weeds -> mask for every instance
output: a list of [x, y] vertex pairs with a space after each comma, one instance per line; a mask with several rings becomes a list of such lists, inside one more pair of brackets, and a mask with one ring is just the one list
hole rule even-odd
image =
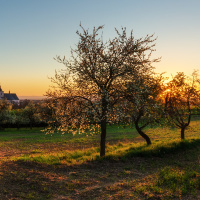
[[172, 191], [173, 192], [179, 193], [184, 195], [190, 193], [195, 194], [197, 187], [199, 190], [199, 182], [200, 180], [199, 173], [196, 172], [191, 169], [187, 169], [183, 170], [176, 168], [168, 167], [166, 167], [159, 172], [156, 184], [157, 186], [161, 187], [161, 186]]

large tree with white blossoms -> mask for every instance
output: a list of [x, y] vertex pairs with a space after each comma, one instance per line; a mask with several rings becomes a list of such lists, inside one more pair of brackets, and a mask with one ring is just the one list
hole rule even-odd
[[132, 32], [128, 35], [125, 27], [120, 31], [116, 29], [116, 35], [114, 38], [104, 42], [101, 35], [98, 34], [103, 30], [103, 26], [95, 27], [91, 33], [80, 25], [82, 31], [77, 31], [79, 38], [76, 48], [71, 50], [71, 58], [68, 59], [57, 56], [56, 59], [59, 63], [64, 64], [65, 68], [59, 72], [56, 72], [54, 77], [50, 78], [54, 84], [54, 86], [51, 90], [47, 92], [47, 96], [54, 100], [52, 105], [56, 109], [54, 113], [54, 118], [57, 123], [59, 120], [59, 125], [58, 129], [64, 132], [70, 129], [74, 131], [78, 129], [80, 131], [87, 128], [96, 130], [99, 127], [101, 135], [100, 144], [100, 156], [105, 156], [106, 132], [106, 127], [108, 122], [115, 121], [116, 113], [113, 113], [113, 106], [123, 98], [122, 92], [125, 87], [125, 85], [133, 80], [137, 80], [139, 75], [153, 69], [152, 68], [152, 63], [157, 62], [159, 59], [151, 59], [151, 55], [154, 50], [155, 43], [155, 39], [153, 35], [148, 35], [143, 38], [135, 39]]

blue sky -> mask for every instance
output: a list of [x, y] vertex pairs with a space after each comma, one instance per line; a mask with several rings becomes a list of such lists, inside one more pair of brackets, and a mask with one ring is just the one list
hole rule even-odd
[[4, 92], [15, 92], [20, 96], [25, 96], [34, 95], [39, 96], [44, 94], [48, 90], [48, 86], [51, 84], [48, 78], [54, 75], [54, 71], [64, 67], [53, 59], [57, 55], [70, 57], [70, 47], [74, 48], [79, 39], [76, 33], [81, 22], [84, 27], [91, 30], [94, 26], [105, 25], [104, 32], [104, 40], [115, 37], [115, 33], [114, 28], [126, 27], [128, 32], [133, 30], [136, 38], [144, 37], [148, 34], [154, 34], [158, 38], [156, 44], [156, 51], [152, 57], [162, 57], [161, 62], [155, 65], [157, 72], [167, 72], [167, 75], [173, 74], [179, 71], [183, 71], [188, 75], [192, 73], [193, 69], [200, 69], [200, 11], [200, 0], [106, 0], [31, 0], [0, 0], [0, 83]]

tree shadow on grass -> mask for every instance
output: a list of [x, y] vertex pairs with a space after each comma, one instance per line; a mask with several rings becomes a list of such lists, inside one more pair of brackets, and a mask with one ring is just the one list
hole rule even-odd
[[107, 183], [118, 181], [125, 178], [122, 173], [124, 169], [127, 164], [118, 162], [114, 167], [111, 166], [115, 163], [109, 161], [102, 161], [100, 162], [96, 161], [76, 166], [64, 166], [66, 165], [54, 166], [48, 165], [30, 161], [11, 161], [3, 163], [1, 171], [0, 188], [0, 199], [68, 199], [93, 199], [101, 195], [101, 188], [104, 188]]
[[[135, 181], [139, 181], [144, 178], [157, 172], [161, 168], [169, 166], [193, 167], [198, 165], [200, 140], [192, 140], [172, 144], [164, 147], [160, 146], [150, 149], [143, 146], [134, 149], [130, 149], [122, 156], [108, 156], [102, 159], [93, 160], [83, 164], [70, 166], [64, 165], [49, 165], [36, 162], [19, 160], [17, 161], [9, 161], [2, 163], [0, 171], [0, 199], [59, 199], [106, 199], [114, 197], [110, 199], [130, 199], [127, 194], [133, 194], [135, 191], [133, 186]], [[145, 196], [135, 193], [133, 199], [145, 199]], [[130, 184], [120, 184], [125, 182], [123, 181], [130, 182]], [[117, 192], [121, 190], [121, 195], [120, 197]], [[122, 195], [122, 191], [126, 191], [126, 194]]]

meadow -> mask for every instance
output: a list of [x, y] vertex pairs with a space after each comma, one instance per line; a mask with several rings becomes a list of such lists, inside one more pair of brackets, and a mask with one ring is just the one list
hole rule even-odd
[[0, 199], [53, 199], [57, 200], [62, 199], [136, 199], [200, 199], [200, 139], [200, 119], [191, 122], [191, 126], [186, 131], [186, 139], [181, 142], [180, 135], [180, 130], [163, 127], [159, 127], [149, 128], [145, 130], [152, 140], [152, 145], [147, 146], [143, 139], [139, 136], [135, 129], [131, 127], [119, 127], [115, 125], [108, 127], [106, 152], [106, 156], [102, 159], [99, 155], [99, 139], [100, 135], [81, 135], [61, 134], [47, 135], [38, 128], [28, 129], [6, 129], [0, 132]]

